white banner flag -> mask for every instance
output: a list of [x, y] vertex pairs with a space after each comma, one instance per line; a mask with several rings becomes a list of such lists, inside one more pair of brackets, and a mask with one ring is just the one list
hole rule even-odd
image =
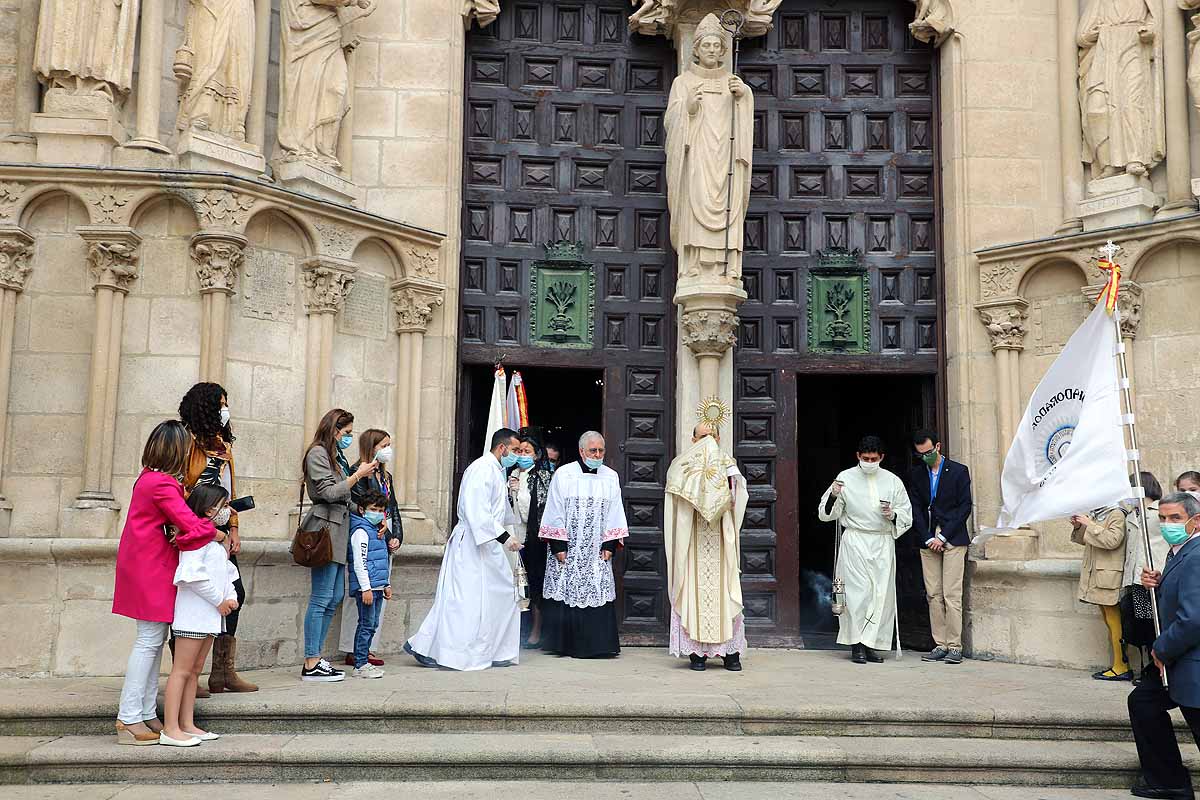
[[506, 390], [507, 386], [505, 370], [501, 367], [497, 367], [494, 374], [494, 383], [489, 408], [489, 414], [484, 443], [483, 453], [489, 452], [492, 437], [500, 428], [505, 427], [506, 405]]
[[1034, 391], [1005, 460], [1002, 475], [1002, 508], [997, 527], [1012, 528], [1088, 512], [1098, 507], [1114, 505], [1131, 496], [1124, 439], [1115, 352], [1117, 342], [1114, 321], [1100, 303], [1076, 331]]

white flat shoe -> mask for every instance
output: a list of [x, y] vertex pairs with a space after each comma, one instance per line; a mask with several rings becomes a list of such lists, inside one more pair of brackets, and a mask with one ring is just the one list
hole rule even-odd
[[194, 736], [184, 740], [173, 739], [164, 733], [159, 734], [159, 745], [175, 747], [194, 747], [201, 744], [201, 739]]
[[201, 740], [202, 742], [207, 741], [214, 741], [220, 739], [220, 735], [212, 732], [205, 732], [201, 734], [192, 734], [192, 736]]

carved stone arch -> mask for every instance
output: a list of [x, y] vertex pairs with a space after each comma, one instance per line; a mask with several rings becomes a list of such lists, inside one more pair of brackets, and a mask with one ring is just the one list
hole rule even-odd
[[276, 203], [259, 201], [248, 216], [238, 232], [245, 233], [253, 222], [262, 216], [266, 215], [282, 220], [292, 228], [302, 242], [305, 257], [312, 257], [318, 255], [317, 243], [320, 239], [319, 234], [312, 223], [302, 217], [286, 206]]
[[367, 248], [375, 249], [383, 253], [390, 266], [390, 270], [387, 274], [391, 281], [398, 281], [404, 278], [406, 274], [405, 267], [401, 255], [386, 238], [367, 234], [359, 240], [348, 257], [362, 268], [366, 262], [362, 256], [363, 250]]
[[[1132, 280], [1139, 276], [1142, 269], [1146, 262], [1159, 251], [1172, 245], [1181, 244], [1191, 244], [1200, 247], [1200, 231], [1179, 231], [1157, 236], [1139, 243], [1139, 251], [1127, 258], [1127, 263], [1123, 265], [1123, 280], [1127, 278]], [[1129, 249], [1129, 242], [1124, 246]]]
[[1014, 283], [1016, 296], [1023, 297], [1027, 294], [1030, 280], [1044, 268], [1060, 263], [1064, 263], [1074, 266], [1079, 270], [1083, 285], [1089, 284], [1091, 277], [1087, 265], [1086, 258], [1079, 254], [1073, 253], [1060, 252], [1056, 253], [1034, 256], [1026, 261], [1020, 269]]
[[[29, 184], [20, 183], [22, 190], [9, 217], [0, 214], [0, 221], [11, 220], [22, 227], [27, 229], [30, 216], [40, 205], [58, 195], [65, 195], [78, 202], [89, 215], [88, 201], [81, 191], [81, 187], [70, 184]], [[5, 196], [3, 185], [0, 185], [0, 204]], [[10, 184], [20, 182], [4, 182]]]
[[194, 205], [176, 193], [154, 187], [150, 187], [138, 191], [129, 203], [131, 207], [128, 216], [128, 223], [130, 227], [137, 229], [147, 214], [160, 204], [164, 202], [172, 202], [187, 209], [195, 225], [196, 229], [200, 229], [200, 220]]

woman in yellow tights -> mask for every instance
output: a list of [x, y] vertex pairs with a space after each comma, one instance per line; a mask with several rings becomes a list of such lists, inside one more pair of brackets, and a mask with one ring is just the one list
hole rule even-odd
[[1110, 637], [1112, 660], [1112, 668], [1095, 673], [1093, 677], [1100, 680], [1131, 680], [1132, 673], [1124, 651], [1119, 601], [1123, 581], [1126, 553], [1126, 511], [1119, 506], [1095, 509], [1089, 514], [1072, 516], [1073, 529], [1071, 537], [1072, 541], [1085, 547], [1079, 585], [1078, 597], [1083, 602], [1099, 606]]

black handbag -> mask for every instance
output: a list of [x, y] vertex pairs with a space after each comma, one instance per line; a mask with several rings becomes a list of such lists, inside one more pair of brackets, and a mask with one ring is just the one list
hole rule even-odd
[[1154, 628], [1153, 611], [1149, 589], [1139, 585], [1132, 585], [1124, 588], [1119, 603], [1122, 626], [1122, 639], [1127, 644], [1139, 647], [1151, 647], [1156, 639]]

